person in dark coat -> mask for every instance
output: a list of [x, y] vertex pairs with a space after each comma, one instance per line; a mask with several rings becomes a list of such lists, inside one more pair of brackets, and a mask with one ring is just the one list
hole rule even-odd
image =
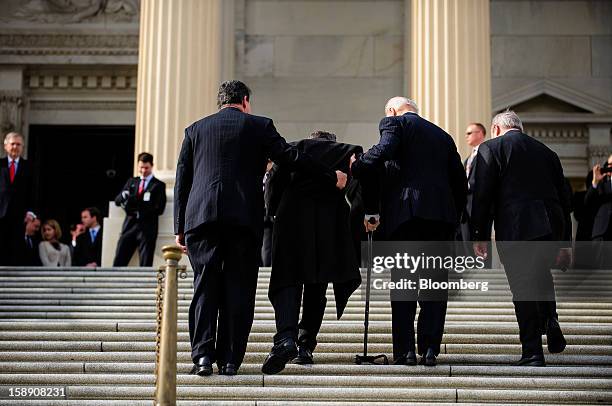
[[144, 267], [150, 267], [153, 263], [158, 230], [159, 218], [163, 213], [166, 205], [166, 184], [153, 175], [153, 155], [143, 152], [138, 155], [138, 169], [140, 176], [130, 178], [115, 199], [115, 204], [125, 210], [126, 214], [112, 267], [120, 267], [127, 266], [137, 246], [139, 254], [139, 266]]
[[[194, 367], [192, 373], [204, 376], [212, 374], [212, 362], [216, 362], [222, 375], [235, 375], [243, 361], [253, 320], [263, 232], [264, 202], [262, 181], [268, 159], [306, 173], [320, 180], [322, 185], [344, 189], [347, 175], [324, 166], [286, 143], [277, 131], [271, 119], [251, 114], [250, 89], [241, 81], [231, 80], [221, 83], [217, 97], [219, 112], [200, 119], [185, 129], [185, 136], [178, 159], [174, 197], [174, 229], [178, 246], [185, 246], [194, 274], [194, 292], [189, 311], [189, 330]], [[296, 345], [276, 349], [285, 353], [297, 353]]]
[[601, 170], [612, 167], [612, 156], [611, 154], [603, 165], [598, 164], [593, 167], [591, 184], [587, 186], [587, 190], [585, 196], [585, 205], [589, 207], [593, 207], [595, 213], [590, 237], [594, 241], [594, 245], [596, 253], [595, 263], [601, 268], [608, 269], [612, 268], [612, 255], [611, 251], [612, 231], [612, 172]]
[[523, 132], [523, 126], [518, 116], [513, 111], [506, 111], [495, 116], [492, 121], [492, 139], [481, 144], [477, 153], [476, 178], [472, 211], [472, 237], [475, 253], [480, 256], [488, 256], [487, 242], [491, 240], [491, 222], [494, 222], [496, 243], [512, 294], [522, 347], [522, 356], [517, 364], [521, 366], [545, 366], [541, 334], [546, 333], [549, 352], [556, 353], [563, 351], [566, 343], [557, 319], [554, 283], [550, 270], [556, 260], [559, 266], [567, 266], [571, 260], [571, 237], [572, 231], [570, 218], [571, 198], [558, 156], [546, 146]]
[[[404, 97], [394, 97], [388, 101], [385, 107], [386, 116], [379, 124], [380, 142], [358, 158], [352, 158], [352, 174], [360, 180], [375, 173], [383, 173], [386, 179], [381, 188], [380, 211], [380, 223], [384, 225], [384, 238], [390, 241], [434, 242], [448, 242], [454, 239], [461, 214], [466, 204], [467, 179], [455, 144], [451, 136], [435, 125], [419, 116], [416, 103]], [[446, 291], [434, 292], [422, 290], [417, 293], [421, 308], [418, 319], [417, 334], [418, 353], [422, 355], [421, 363], [430, 366], [435, 365], [443, 334], [447, 303]], [[412, 292], [391, 292], [393, 351], [395, 364], [416, 365], [414, 321], [416, 314], [416, 298], [406, 297]], [[443, 281], [448, 275], [441, 269], [423, 269], [422, 277]], [[414, 251], [436, 254], [439, 248], [447, 244], [432, 243]], [[392, 278], [402, 279], [411, 277], [398, 270], [393, 270]], [[379, 209], [366, 204], [367, 218]], [[393, 166], [385, 165], [393, 161]]]
[[19, 265], [24, 266], [43, 266], [39, 254], [39, 245], [41, 241], [40, 233], [41, 223], [39, 217], [34, 217], [33, 213], [26, 216], [25, 229], [25, 234], [21, 248], [22, 250], [20, 254], [20, 261]]
[[85, 231], [77, 237], [74, 251], [73, 266], [101, 267], [102, 251], [103, 230], [100, 222], [102, 216], [99, 210], [95, 207], [90, 207], [85, 209], [81, 213], [81, 221], [85, 227]]
[[22, 265], [19, 257], [24, 237], [26, 215], [34, 212], [32, 194], [32, 171], [30, 162], [22, 157], [24, 138], [20, 133], [10, 132], [4, 137], [4, 149], [7, 155], [5, 158], [0, 159], [0, 265]]
[[[317, 344], [316, 338], [322, 322], [326, 305], [326, 291], [329, 282], [333, 283], [337, 316], [341, 317], [350, 296], [361, 283], [361, 278], [350, 225], [350, 214], [351, 208], [344, 192], [323, 183], [307, 174], [295, 173], [281, 164], [277, 166], [270, 180], [270, 208], [275, 215], [272, 253], [272, 270], [268, 294], [275, 311], [277, 333], [274, 338], [274, 346], [282, 346], [287, 342], [297, 342], [298, 348], [297, 364], [313, 364], [312, 354]], [[348, 171], [349, 160], [352, 154], [362, 152], [362, 147], [335, 142], [335, 135], [318, 130], [308, 139], [295, 143], [296, 148], [326, 166], [343, 172]], [[290, 359], [273, 351], [263, 363], [262, 372], [269, 374], [279, 373]], [[303, 294], [302, 320], [297, 323]]]

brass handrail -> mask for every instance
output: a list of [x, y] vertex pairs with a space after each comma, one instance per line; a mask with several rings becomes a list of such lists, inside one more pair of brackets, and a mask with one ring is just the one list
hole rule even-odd
[[182, 256], [182, 249], [177, 246], [164, 246], [162, 250], [166, 265], [158, 268], [157, 307], [156, 362], [155, 377], [156, 375], [155, 405], [161, 405], [165, 406], [176, 405], [177, 347], [177, 322], [178, 296], [177, 271], [181, 272], [180, 277], [184, 279], [186, 275], [186, 267], [177, 265]]

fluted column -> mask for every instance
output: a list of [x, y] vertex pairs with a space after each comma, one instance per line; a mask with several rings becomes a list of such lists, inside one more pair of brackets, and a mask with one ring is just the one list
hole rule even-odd
[[233, 74], [234, 36], [234, 0], [141, 0], [141, 7], [135, 150], [136, 154], [143, 151], [153, 153], [155, 160], [155, 173], [171, 187], [174, 182], [176, 163], [185, 127], [197, 119], [216, 111], [216, 95], [220, 81], [230, 78]]
[[[234, 51], [234, 0], [141, 0], [141, 7], [137, 98], [135, 154], [145, 151], [154, 154], [154, 174], [167, 184], [168, 205], [160, 219], [156, 247], [174, 243], [173, 226], [173, 190], [177, 159], [186, 126], [200, 118], [216, 111], [216, 98], [219, 82], [233, 77]], [[109, 217], [104, 219], [102, 265], [111, 267], [125, 212], [110, 201], [109, 208]], [[160, 251], [156, 251], [154, 265], [163, 263]], [[136, 253], [129, 265], [138, 265], [138, 258]]]
[[488, 129], [491, 117], [491, 76], [489, 0], [407, 0], [406, 9], [410, 11], [406, 27], [410, 71], [409, 73], [408, 94], [418, 102], [422, 116], [442, 127], [454, 137], [462, 156], [466, 156], [468, 148], [463, 134], [468, 123], [475, 121], [483, 123]]

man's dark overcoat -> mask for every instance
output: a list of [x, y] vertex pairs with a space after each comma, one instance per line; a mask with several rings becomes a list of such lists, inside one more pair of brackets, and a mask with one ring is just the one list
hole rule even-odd
[[[275, 214], [272, 253], [272, 271], [269, 290], [270, 299], [279, 288], [301, 284], [334, 282], [337, 315], [340, 319], [349, 298], [361, 283], [361, 278], [349, 218], [352, 204], [346, 199], [345, 192], [313, 178], [307, 174], [287, 171], [280, 165], [270, 180], [270, 206]], [[362, 153], [362, 147], [319, 139], [306, 139], [293, 144], [301, 151], [308, 154], [316, 161], [332, 169], [349, 173], [349, 159], [353, 153]]]

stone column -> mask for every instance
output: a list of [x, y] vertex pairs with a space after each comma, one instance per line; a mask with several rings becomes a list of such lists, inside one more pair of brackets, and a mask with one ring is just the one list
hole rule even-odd
[[[135, 148], [135, 153], [148, 152], [154, 155], [154, 174], [167, 184], [168, 204], [160, 223], [155, 264], [163, 263], [160, 250], [163, 245], [173, 243], [173, 188], [177, 159], [184, 134], [184, 128], [193, 122], [216, 111], [216, 97], [219, 83], [234, 76], [234, 0], [141, 0]], [[109, 206], [109, 218], [105, 219], [105, 229], [103, 245], [103, 266], [111, 266], [124, 214], [112, 201]], [[137, 265], [136, 254], [129, 265]]]
[[468, 147], [465, 142], [464, 133], [467, 124], [474, 121], [483, 123], [488, 130], [491, 117], [491, 86], [490, 23], [489, 0], [406, 0], [407, 17], [406, 32], [407, 55], [410, 59], [406, 65], [410, 66], [408, 89], [408, 95], [416, 101], [420, 108], [422, 116], [443, 128], [454, 137], [463, 158], [468, 154]]
[[176, 163], [185, 127], [200, 118], [216, 111], [216, 95], [220, 82], [232, 76], [234, 48], [233, 18], [234, 0], [143, 0], [141, 4], [135, 150], [136, 154], [143, 151], [153, 153], [155, 160], [155, 174], [171, 186], [174, 182]]
[[9, 66], [0, 67], [0, 140], [2, 140], [6, 134], [13, 131], [21, 133], [27, 138], [27, 133], [24, 133], [23, 116], [24, 105], [23, 82], [23, 68], [19, 66], [15, 67]]

